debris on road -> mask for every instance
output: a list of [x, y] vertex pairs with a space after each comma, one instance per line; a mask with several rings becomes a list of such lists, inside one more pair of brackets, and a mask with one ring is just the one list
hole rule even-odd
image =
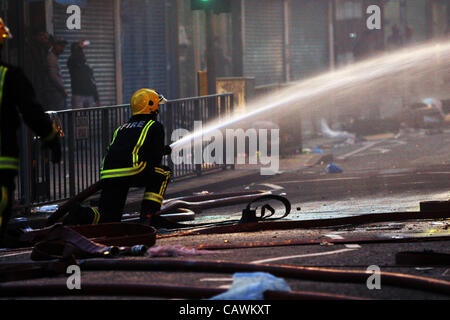
[[347, 143], [354, 143], [356, 139], [355, 135], [346, 131], [336, 131], [331, 129], [328, 125], [325, 119], [321, 118], [321, 131], [324, 136], [330, 138], [337, 139], [346, 140]]
[[200, 250], [193, 248], [187, 248], [183, 246], [179, 245], [166, 245], [164, 246], [157, 246], [149, 249], [146, 254], [147, 257], [178, 257], [193, 256], [202, 255], [215, 254], [216, 252], [209, 251], [205, 250]]
[[233, 283], [230, 289], [226, 292], [212, 298], [210, 300], [264, 300], [264, 292], [269, 290], [274, 291], [290, 291], [291, 289], [285, 280], [264, 272], [256, 272], [254, 273], [235, 273], [233, 276]]
[[341, 168], [333, 163], [330, 163], [324, 171], [326, 173], [334, 174], [337, 173], [341, 173], [344, 171]]

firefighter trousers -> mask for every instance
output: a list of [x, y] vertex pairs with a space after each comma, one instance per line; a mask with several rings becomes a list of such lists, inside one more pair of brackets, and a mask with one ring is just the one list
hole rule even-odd
[[166, 189], [170, 179], [171, 173], [170, 168], [162, 166], [160, 167], [154, 167], [134, 176], [123, 178], [117, 178], [105, 179], [101, 181], [102, 189], [98, 208], [84, 208], [80, 206], [73, 208], [63, 223], [71, 225], [78, 224], [93, 224], [119, 222], [121, 221], [129, 190], [132, 187], [145, 187], [145, 192], [141, 204], [140, 215], [142, 220], [150, 220], [153, 214], [160, 211]]
[[14, 198], [15, 182], [14, 183], [15, 176], [7, 176], [1, 175], [0, 184], [0, 248], [6, 237], [7, 225], [9, 220], [11, 216], [12, 210], [12, 206]]

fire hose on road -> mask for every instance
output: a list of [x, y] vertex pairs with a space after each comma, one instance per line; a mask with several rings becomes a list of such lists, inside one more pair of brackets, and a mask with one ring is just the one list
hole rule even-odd
[[[264, 191], [259, 190], [255, 191], [250, 191], [223, 193], [208, 193], [199, 195], [183, 197], [168, 200], [164, 202], [161, 209], [157, 214], [160, 226], [172, 228], [184, 228], [204, 226], [209, 225], [210, 227], [212, 223], [190, 225], [180, 224], [168, 220], [163, 216], [169, 214], [198, 213], [203, 210], [240, 204], [248, 203], [246, 211], [247, 215], [244, 222], [255, 222], [259, 220], [270, 220], [281, 219], [289, 215], [291, 208], [289, 201], [282, 196], [274, 195], [269, 191]], [[48, 226], [55, 224], [66, 214], [74, 203], [83, 201], [100, 190], [100, 184], [98, 183], [93, 185], [62, 205], [61, 207], [48, 218], [47, 223]], [[275, 214], [275, 210], [268, 204], [261, 206], [261, 216], [257, 217], [255, 213], [248, 207], [254, 202], [274, 199], [282, 202], [286, 210], [282, 216], [275, 218], [269, 218]], [[140, 218], [134, 217], [130, 217], [123, 220], [123, 222], [138, 222]], [[225, 221], [226, 224], [239, 221]], [[265, 215], [265, 211], [270, 211], [270, 215]]]
[[[78, 264], [82, 271], [147, 271], [216, 273], [257, 272], [265, 272], [280, 277], [299, 280], [325, 282], [366, 284], [371, 273], [364, 270], [342, 270], [329, 268], [286, 265], [278, 265], [230, 262], [217, 260], [213, 261], [201, 261], [173, 259], [137, 260], [115, 260], [93, 259], [91, 260], [79, 260]], [[418, 290], [446, 295], [450, 295], [450, 282], [431, 278], [405, 274], [380, 271], [379, 276], [384, 285]], [[23, 287], [16, 287], [8, 285], [0, 285], [0, 291], [2, 296], [33, 294], [29, 290]], [[21, 267], [26, 270], [33, 267], [42, 268], [43, 276], [48, 275], [52, 262], [39, 262], [35, 263], [14, 264], [15, 270]], [[0, 264], [0, 268], [12, 268], [10, 264]]]
[[[307, 239], [303, 240], [296, 240], [274, 241], [258, 241], [252, 242], [230, 243], [203, 244], [196, 247], [197, 250], [227, 250], [234, 249], [253, 248], [276, 247], [292, 246], [313, 245], [318, 245], [323, 243], [324, 239]], [[432, 236], [430, 237], [417, 237], [399, 238], [401, 239], [393, 238], [367, 237], [360, 237], [341, 239], [326, 239], [326, 242], [332, 244], [363, 244], [386, 243], [406, 243], [419, 242], [442, 241], [450, 241], [450, 236]]]
[[[0, 297], [26, 297], [59, 296], [133, 296], [154, 297], [188, 299], [207, 299], [226, 292], [226, 289], [202, 287], [163, 285], [135, 284], [126, 283], [122, 284], [100, 283], [89, 283], [83, 283], [81, 290], [68, 290], [66, 284], [57, 284], [35, 285], [12, 284], [0, 285]], [[269, 300], [370, 300], [359, 297], [354, 297], [320, 292], [294, 291], [287, 292], [283, 291], [273, 291], [269, 290], [264, 292], [264, 299]]]
[[[246, 203], [266, 195], [271, 195], [271, 191], [264, 191], [259, 190], [255, 191], [234, 192], [226, 193], [210, 193], [192, 196], [182, 197], [168, 200], [164, 202], [161, 209], [158, 213], [158, 215], [170, 214], [191, 211], [200, 212], [201, 210]], [[47, 226], [50, 226], [60, 221], [69, 210], [74, 203], [78, 202], [80, 203], [96, 193], [101, 189], [100, 183], [98, 182], [86, 189], [59, 207], [47, 220]], [[128, 223], [138, 219], [131, 218], [126, 220]]]
[[350, 225], [354, 226], [372, 223], [431, 219], [443, 219], [450, 218], [450, 212], [441, 212], [394, 212], [371, 214], [363, 214], [339, 218], [322, 219], [302, 220], [267, 221], [251, 222], [247, 223], [218, 226], [196, 230], [191, 230], [157, 236], [160, 238], [213, 234], [221, 234], [247, 232], [255, 232], [271, 230], [286, 230], [299, 229], [322, 228]]

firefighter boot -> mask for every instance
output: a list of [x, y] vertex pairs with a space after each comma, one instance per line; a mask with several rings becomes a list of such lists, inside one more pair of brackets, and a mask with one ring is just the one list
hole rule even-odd
[[94, 224], [92, 225], [98, 224], [100, 218], [100, 214], [98, 210], [94, 208], [84, 207], [79, 204], [80, 203], [75, 203], [71, 208], [67, 216], [64, 218], [63, 223], [65, 225], [85, 225]]
[[143, 201], [141, 211], [140, 219], [142, 224], [149, 225], [153, 225], [157, 224], [157, 220], [158, 220], [157, 216], [154, 214], [161, 210], [161, 204], [158, 203], [153, 201]]

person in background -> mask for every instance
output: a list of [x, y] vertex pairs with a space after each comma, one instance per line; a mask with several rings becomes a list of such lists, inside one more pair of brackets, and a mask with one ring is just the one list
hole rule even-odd
[[220, 43], [220, 41], [218, 37], [216, 37], [214, 41], [215, 50], [216, 58], [216, 76], [219, 77], [225, 77], [230, 75], [232, 71], [231, 68], [231, 58], [226, 55], [224, 50]]
[[374, 55], [377, 51], [377, 41], [374, 32], [370, 30], [365, 30], [367, 31], [364, 31], [356, 44], [353, 49], [353, 53], [355, 61], [358, 61], [363, 60], [369, 58]]
[[404, 36], [404, 44], [405, 46], [414, 44], [414, 38], [413, 40], [414, 33], [414, 29], [412, 27], [408, 26], [405, 27]]
[[89, 45], [89, 41], [81, 40], [78, 42], [72, 43], [71, 48], [71, 54], [67, 63], [71, 77], [72, 99], [71, 103], [73, 109], [93, 107], [96, 106], [100, 106], [99, 96], [92, 68], [87, 63], [84, 49]]
[[393, 50], [398, 49], [403, 46], [403, 38], [400, 32], [400, 28], [396, 25], [393, 25], [392, 28], [392, 34], [388, 37], [387, 41], [387, 45], [389, 50]]
[[39, 103], [41, 104], [45, 103], [45, 85], [44, 85], [48, 78], [47, 56], [51, 47], [50, 39], [50, 35], [46, 31], [42, 30], [38, 30], [33, 33], [30, 49], [31, 59], [32, 63], [31, 80], [36, 93], [36, 97]]
[[53, 42], [53, 46], [47, 56], [48, 80], [46, 84], [45, 94], [46, 96], [45, 106], [50, 110], [56, 111], [59, 110], [63, 110], [65, 107], [65, 102], [67, 97], [67, 93], [65, 89], [63, 79], [61, 73], [58, 59], [65, 49], [68, 41], [63, 40], [59, 40], [55, 39]]

